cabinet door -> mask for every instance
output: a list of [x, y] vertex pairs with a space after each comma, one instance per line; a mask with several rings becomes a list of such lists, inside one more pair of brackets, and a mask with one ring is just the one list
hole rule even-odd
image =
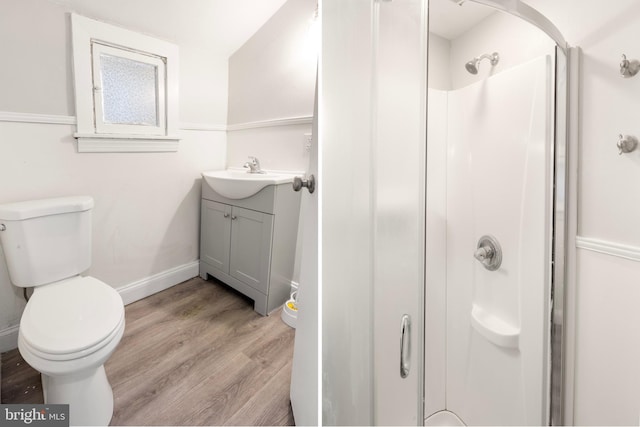
[[268, 292], [272, 239], [273, 219], [272, 215], [241, 208], [233, 207], [232, 216], [230, 275], [264, 294]]
[[229, 274], [230, 245], [231, 227], [231, 206], [224, 204], [207, 200], [202, 200], [201, 225], [201, 260], [225, 273]]

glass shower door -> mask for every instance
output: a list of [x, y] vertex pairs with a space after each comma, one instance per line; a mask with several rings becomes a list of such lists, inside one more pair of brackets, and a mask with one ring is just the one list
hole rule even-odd
[[373, 243], [374, 369], [374, 420], [377, 425], [422, 425], [424, 322], [423, 314], [425, 218], [426, 100], [426, 0], [397, 0], [391, 2], [379, 1], [374, 18], [375, 33], [374, 46], [374, 83], [373, 186], [374, 239]]
[[424, 196], [426, 105], [426, 0], [363, 1], [359, 0], [326, 0], [322, 2], [323, 40], [320, 107], [321, 132], [322, 246], [323, 380], [323, 423], [330, 425], [360, 424], [369, 425], [422, 425], [422, 421], [424, 244]]

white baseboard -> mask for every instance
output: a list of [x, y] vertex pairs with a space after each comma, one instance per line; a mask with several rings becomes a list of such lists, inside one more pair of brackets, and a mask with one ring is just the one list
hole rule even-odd
[[17, 348], [18, 344], [18, 335], [19, 325], [14, 325], [0, 331], [0, 353], [8, 351]]
[[[164, 290], [199, 275], [199, 261], [194, 261], [187, 264], [168, 270], [129, 284], [117, 289], [126, 305]], [[0, 352], [5, 352], [17, 348], [19, 325], [14, 325], [0, 330]]]
[[193, 262], [171, 269], [132, 283], [116, 289], [120, 293], [125, 305], [129, 304], [164, 290], [199, 275], [199, 261], [193, 261]]

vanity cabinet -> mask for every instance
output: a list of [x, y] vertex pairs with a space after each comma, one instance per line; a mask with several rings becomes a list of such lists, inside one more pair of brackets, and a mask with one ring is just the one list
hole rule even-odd
[[269, 280], [270, 253], [272, 245], [273, 215], [202, 199], [202, 231], [201, 260], [224, 273], [251, 286], [255, 289], [267, 293]]
[[254, 195], [244, 199], [228, 199], [218, 194], [203, 181], [202, 188], [201, 217], [200, 276], [207, 280], [209, 274], [253, 299], [255, 312], [266, 315], [284, 303], [289, 297], [295, 259], [300, 201], [300, 194], [292, 191], [291, 184], [273, 185], [266, 187]]

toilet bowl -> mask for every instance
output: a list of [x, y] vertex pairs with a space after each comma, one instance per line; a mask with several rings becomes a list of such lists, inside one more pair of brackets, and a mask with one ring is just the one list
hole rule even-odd
[[103, 365], [116, 348], [123, 334], [125, 324], [122, 298], [113, 288], [94, 278], [79, 276], [36, 289], [26, 306], [21, 321], [18, 340], [19, 351], [27, 363], [42, 374], [43, 389], [46, 403], [70, 404], [70, 417], [72, 425], [108, 425], [113, 413], [113, 395]]
[[90, 197], [59, 198], [0, 205], [0, 237], [12, 284], [22, 287], [34, 287], [34, 291], [24, 310], [19, 327], [18, 348], [26, 362], [41, 373], [45, 404], [69, 404], [69, 420], [71, 425], [109, 425], [113, 412], [113, 394], [103, 365], [115, 350], [123, 335], [125, 326], [124, 305], [119, 293], [108, 285], [93, 277], [79, 275], [90, 265], [90, 212], [94, 202]]

